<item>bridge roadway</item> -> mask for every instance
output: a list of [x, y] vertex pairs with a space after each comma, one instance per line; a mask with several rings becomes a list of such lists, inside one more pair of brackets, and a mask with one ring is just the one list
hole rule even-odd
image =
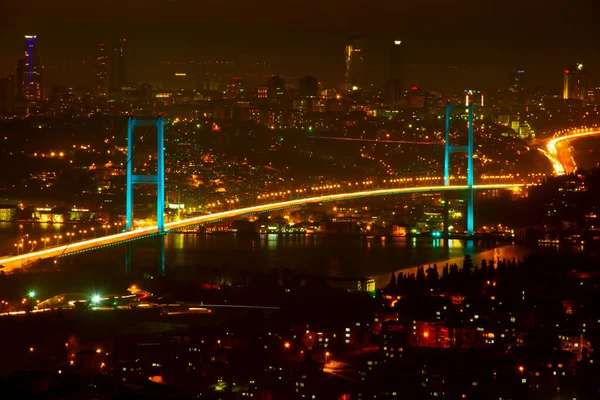
[[[374, 196], [391, 195], [409, 193], [434, 192], [464, 190], [469, 188], [465, 185], [456, 185], [452, 186], [428, 186], [401, 188], [379, 189], [354, 192], [323, 195], [314, 197], [290, 200], [259, 205], [226, 211], [186, 219], [165, 224], [165, 231], [180, 229], [191, 226], [205, 223], [216, 222], [223, 219], [288, 208], [294, 208], [305, 204]], [[127, 242], [158, 234], [157, 227], [153, 226], [101, 237], [71, 243], [67, 245], [62, 245], [17, 256], [9, 256], [0, 258], [0, 265], [5, 272], [22, 267], [30, 262], [42, 259], [53, 258], [76, 254], [81, 252]], [[524, 185], [522, 184], [488, 184], [484, 185], [475, 185], [475, 189], [483, 190], [490, 189], [510, 189]]]
[[[548, 159], [553, 166], [554, 172], [557, 176], [569, 174], [575, 171], [576, 166], [570, 151], [569, 142], [585, 137], [594, 136], [600, 134], [600, 128], [594, 127], [590, 128], [576, 129], [565, 135], [553, 138], [547, 140], [545, 149], [539, 149]], [[566, 141], [566, 147], [562, 142]]]

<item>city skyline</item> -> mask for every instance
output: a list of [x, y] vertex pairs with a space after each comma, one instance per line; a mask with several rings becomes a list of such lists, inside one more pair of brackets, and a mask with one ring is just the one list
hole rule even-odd
[[[534, 87], [541, 86], [556, 92], [561, 92], [561, 71], [576, 62], [582, 62], [594, 77], [598, 76], [598, 57], [592, 49], [597, 36], [587, 21], [591, 14], [583, 12], [594, 4], [587, 0], [568, 8], [558, 1], [542, 2], [536, 0], [524, 5], [511, 1], [485, 8], [474, 6], [474, 2], [466, 0], [461, 8], [452, 7], [449, 2], [436, 1], [399, 5], [382, 4], [362, 9], [356, 1], [347, 4], [348, 12], [337, 14], [331, 4], [290, 13], [283, 12], [281, 18], [269, 18], [271, 2], [263, 2], [252, 9], [241, 7], [226, 10], [218, 4], [208, 4], [201, 10], [189, 1], [154, 1], [141, 9], [136, 1], [127, 1], [124, 9], [140, 15], [131, 22], [121, 14], [98, 9], [93, 17], [86, 16], [85, 6], [66, 1], [51, 8], [40, 3], [30, 10], [16, 3], [8, 5], [8, 14], [14, 22], [2, 28], [4, 38], [0, 60], [0, 73], [4, 76], [14, 73], [15, 57], [19, 56], [19, 48], [14, 42], [29, 32], [38, 35], [49, 82], [66, 85], [82, 85], [86, 80], [78, 70], [82, 59], [94, 56], [99, 43], [114, 43], [124, 36], [128, 38], [128, 73], [139, 83], [155, 80], [160, 71], [159, 60], [231, 60], [238, 64], [269, 63], [273, 74], [296, 76], [312, 75], [332, 86], [344, 81], [344, 48], [352, 34], [364, 37], [366, 75], [382, 86], [388, 75], [389, 41], [400, 36], [407, 49], [407, 83], [434, 89], [455, 89], [459, 87], [504, 88], [510, 71], [519, 68], [535, 72], [528, 83]], [[153, 9], [169, 8], [170, 18], [160, 22], [161, 29], [156, 29], [158, 13], [152, 14]], [[201, 23], [191, 23], [196, 15]]]

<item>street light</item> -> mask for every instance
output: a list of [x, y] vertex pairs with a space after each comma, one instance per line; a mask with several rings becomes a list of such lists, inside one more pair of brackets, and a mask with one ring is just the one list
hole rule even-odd
[[33, 290], [32, 290], [28, 292], [28, 297], [31, 299], [35, 298], [36, 294], [37, 293]]
[[91, 227], [90, 229], [94, 234], [94, 238], [96, 238], [96, 232], [94, 227]]
[[98, 294], [94, 294], [91, 299], [92, 303], [92, 304], [96, 304], [100, 303], [102, 299], [100, 295]]

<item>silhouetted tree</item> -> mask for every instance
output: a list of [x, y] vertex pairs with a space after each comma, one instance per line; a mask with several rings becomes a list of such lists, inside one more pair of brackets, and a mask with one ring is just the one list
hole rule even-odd
[[449, 274], [449, 266], [447, 262], [446, 264], [443, 268], [442, 274], [442, 278], [444, 279], [448, 278]]
[[440, 280], [439, 279], [439, 275], [436, 264], [434, 264], [432, 268], [431, 265], [427, 270], [427, 280], [434, 281]]
[[470, 255], [468, 254], [467, 253], [464, 257], [462, 269], [464, 274], [469, 274], [472, 272], [473, 268], [473, 261]]
[[392, 273], [388, 287], [396, 287], [397, 285], [397, 281], [396, 276], [394, 272], [392, 272]]

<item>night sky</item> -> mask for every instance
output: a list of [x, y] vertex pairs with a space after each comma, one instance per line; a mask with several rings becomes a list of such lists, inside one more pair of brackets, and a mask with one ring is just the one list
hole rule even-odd
[[542, 86], [558, 92], [562, 81], [562, 69], [581, 61], [595, 79], [600, 77], [600, 30], [597, 26], [600, 2], [596, 0], [406, 0], [389, 1], [340, 0], [256, 0], [0, 0], [3, 22], [0, 26], [0, 76], [11, 74], [18, 58], [22, 56], [24, 34], [38, 34], [42, 62], [47, 68], [47, 84], [86, 84], [81, 63], [82, 58], [94, 56], [98, 43], [115, 43], [120, 36], [128, 39], [128, 79], [136, 83], [153, 80], [160, 74], [159, 60], [231, 60], [240, 64], [266, 62], [272, 65], [271, 72], [289, 75], [313, 75], [332, 85], [339, 83], [343, 75], [343, 47], [351, 34], [364, 36], [369, 76], [377, 83], [383, 83], [387, 74], [388, 47], [394, 37], [401, 37], [406, 46], [408, 64], [407, 82], [428, 88], [455, 89], [468, 87], [483, 88], [506, 88], [511, 69], [525, 68], [530, 87]]

